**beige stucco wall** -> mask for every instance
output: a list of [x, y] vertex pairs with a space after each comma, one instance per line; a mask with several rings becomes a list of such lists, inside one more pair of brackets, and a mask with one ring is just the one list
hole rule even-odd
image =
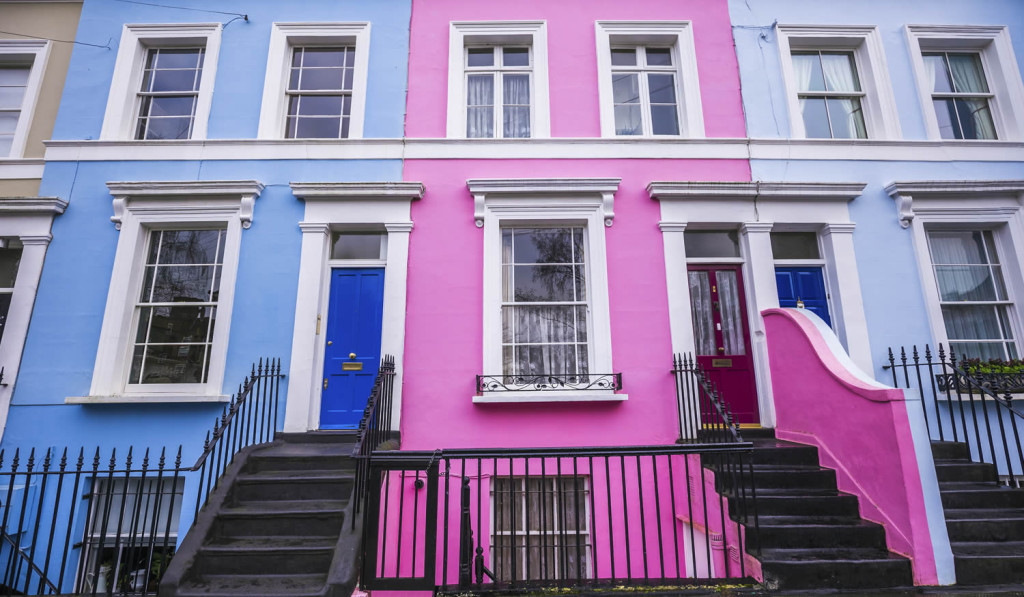
[[[27, 2], [0, 0], [0, 29], [48, 39], [75, 40], [82, 3], [78, 2]], [[40, 159], [44, 156], [44, 140], [50, 139], [60, 102], [65, 79], [73, 47], [71, 43], [52, 42], [50, 51], [37, 105], [34, 112], [26, 144], [24, 157]], [[0, 33], [0, 39], [27, 39], [23, 37]], [[15, 183], [22, 181], [9, 181]]]

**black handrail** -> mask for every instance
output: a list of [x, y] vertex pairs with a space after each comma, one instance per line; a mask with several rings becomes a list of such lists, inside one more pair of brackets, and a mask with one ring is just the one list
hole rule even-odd
[[705, 371], [691, 354], [678, 354], [674, 355], [672, 372], [675, 376], [680, 442], [695, 441], [709, 443], [730, 443], [743, 442], [739, 427], [731, 410]]
[[[375, 381], [358, 427], [352, 456], [356, 459], [356, 473], [353, 490], [354, 512], [358, 514], [363, 511], [366, 495], [369, 466], [368, 461], [372, 452], [389, 439], [391, 434], [392, 400], [395, 371], [395, 357], [386, 354], [381, 361]], [[356, 518], [354, 515], [351, 519], [351, 527], [355, 528]]]
[[[898, 358], [891, 347], [888, 351], [888, 364], [882, 369], [891, 370], [893, 386], [908, 388], [916, 386], [921, 391], [923, 412], [930, 439], [934, 441], [950, 441], [968, 443], [973, 461], [993, 464], [999, 469], [998, 456], [1004, 456], [1006, 484], [1019, 487], [1024, 480], [1024, 448], [1021, 444], [1020, 422], [1024, 417], [1013, 405], [1012, 386], [1000, 388], [1004, 395], [1000, 396], [991, 380], [982, 381], [964, 366], [965, 356], [958, 360], [954, 353], [947, 353], [943, 345], [939, 343], [937, 353], [933, 353], [929, 345], [925, 344], [923, 354], [912, 344], [909, 356], [906, 347], [900, 347]], [[925, 397], [930, 389], [931, 403]]]

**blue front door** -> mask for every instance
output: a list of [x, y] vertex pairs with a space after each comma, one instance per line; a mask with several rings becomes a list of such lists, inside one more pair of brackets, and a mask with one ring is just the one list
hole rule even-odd
[[322, 386], [320, 429], [355, 429], [359, 423], [378, 370], [380, 361], [384, 279], [384, 268], [367, 269], [336, 269], [332, 271], [325, 344], [324, 372]]
[[821, 267], [776, 267], [776, 276], [780, 307], [796, 307], [801, 300], [805, 308], [813, 312], [831, 326], [828, 304], [822, 269]]

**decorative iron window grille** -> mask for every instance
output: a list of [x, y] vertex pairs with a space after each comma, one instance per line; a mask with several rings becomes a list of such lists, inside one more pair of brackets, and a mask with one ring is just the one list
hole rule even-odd
[[585, 390], [611, 390], [616, 391], [622, 389], [622, 373], [609, 373], [607, 374], [549, 374], [477, 375], [477, 392], [524, 391]]

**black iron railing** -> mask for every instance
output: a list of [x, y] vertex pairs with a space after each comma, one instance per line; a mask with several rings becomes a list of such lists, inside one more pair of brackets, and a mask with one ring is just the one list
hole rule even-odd
[[478, 375], [476, 377], [477, 392], [526, 391], [587, 390], [608, 390], [617, 391], [622, 389], [622, 373], [594, 374], [556, 374], [544, 373], [542, 374]]
[[[357, 431], [357, 437], [352, 454], [356, 459], [356, 473], [353, 491], [353, 507], [356, 514], [363, 511], [367, 494], [367, 479], [369, 472], [369, 461], [371, 453], [390, 438], [392, 429], [392, 400], [395, 370], [395, 358], [386, 354], [382, 359], [374, 384]], [[355, 528], [356, 518], [354, 515], [351, 519], [351, 528]]]
[[[225, 407], [205, 439], [202, 452], [193, 466], [182, 465], [182, 448], [116, 451], [55, 449], [0, 451], [0, 594], [103, 594], [142, 595], [155, 592], [176, 547], [182, 511], [190, 505], [197, 514], [234, 456], [242, 447], [274, 439], [279, 403], [280, 360], [260, 360]], [[195, 491], [186, 494], [186, 480]]]
[[726, 443], [743, 442], [739, 427], [729, 407], [704, 370], [690, 354], [674, 354], [672, 372], [675, 377], [680, 442]]
[[900, 347], [898, 357], [890, 347], [888, 354], [888, 365], [884, 368], [891, 370], [893, 386], [918, 389], [921, 393], [923, 413], [931, 440], [969, 443], [972, 461], [994, 464], [1006, 483], [1013, 486], [1020, 486], [1024, 478], [1024, 448], [1021, 444], [1020, 426], [1024, 423], [1024, 413], [1013, 397], [1014, 385], [984, 377], [967, 370], [954, 354], [947, 354], [941, 343], [936, 354], [927, 343], [921, 353], [915, 344], [908, 353], [905, 347]]
[[426, 452], [375, 452], [370, 460], [361, 583], [366, 590], [510, 590], [549, 587], [574, 588], [624, 585], [667, 586], [711, 583], [748, 576], [744, 530], [738, 521], [757, 524], [752, 491], [751, 444], [667, 446], [453, 450]]

